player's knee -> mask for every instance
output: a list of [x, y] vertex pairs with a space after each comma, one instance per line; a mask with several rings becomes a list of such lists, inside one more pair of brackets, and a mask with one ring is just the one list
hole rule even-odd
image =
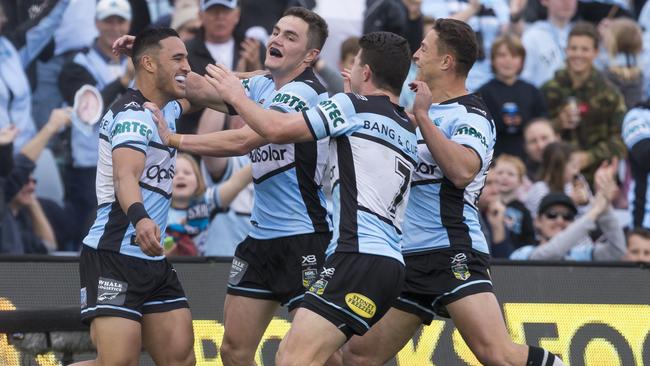
[[367, 352], [367, 350], [359, 347], [354, 344], [354, 342], [348, 342], [344, 348], [342, 354], [343, 365], [346, 366], [376, 366], [374, 365], [380, 366], [383, 364], [381, 361], [376, 359], [371, 352]]
[[247, 365], [252, 363], [254, 356], [254, 349], [252, 352], [248, 349], [242, 346], [231, 338], [226, 335], [220, 347], [220, 352], [221, 358], [224, 364], [233, 365]]

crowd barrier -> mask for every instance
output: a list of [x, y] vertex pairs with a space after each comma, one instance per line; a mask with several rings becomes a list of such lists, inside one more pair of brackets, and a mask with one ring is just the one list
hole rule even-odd
[[[495, 262], [491, 272], [509, 331], [515, 341], [543, 347], [561, 356], [568, 366], [615, 366], [650, 365], [650, 267], [636, 264], [611, 263], [601, 264], [579, 264], [528, 262]], [[17, 331], [16, 327], [41, 331], [47, 322], [27, 310], [44, 309], [70, 315], [70, 308], [79, 304], [78, 258], [72, 257], [33, 257], [0, 257], [0, 333]], [[173, 261], [192, 307], [197, 365], [222, 365], [218, 354], [224, 329], [222, 321], [223, 303], [229, 270], [229, 260], [225, 258], [192, 258]], [[439, 318], [415, 336], [390, 364], [427, 366], [479, 365], [451, 322]], [[290, 327], [286, 312], [281, 310], [273, 320], [265, 334], [256, 356], [258, 365], [271, 365], [280, 340]], [[0, 365], [15, 366], [21, 363], [21, 352], [8, 342], [8, 335], [0, 334]], [[37, 357], [31, 364], [43, 366], [60, 365], [60, 354], [49, 353]], [[18, 310], [19, 317], [8, 317], [9, 310]], [[146, 355], [141, 364], [153, 364]], [[61, 322], [54, 322], [53, 328], [57, 328]], [[78, 325], [72, 325], [70, 329], [77, 329]]]

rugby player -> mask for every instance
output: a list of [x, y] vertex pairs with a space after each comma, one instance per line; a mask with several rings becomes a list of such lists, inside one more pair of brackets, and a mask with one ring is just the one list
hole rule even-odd
[[[224, 307], [225, 330], [220, 355], [225, 365], [252, 365], [261, 338], [280, 305], [287, 306], [290, 313], [294, 313], [304, 296], [305, 290], [316, 280], [319, 269], [324, 263], [325, 250], [331, 238], [331, 222], [327, 215], [325, 197], [322, 190], [322, 183], [328, 158], [328, 140], [276, 143], [261, 136], [249, 127], [198, 135], [171, 135], [164, 122], [159, 130], [164, 142], [187, 152], [218, 157], [242, 155], [248, 153], [252, 163], [255, 195], [251, 219], [254, 226], [246, 239], [237, 246], [233, 260]], [[288, 113], [314, 107], [327, 98], [326, 90], [318, 80], [312, 69], [328, 35], [327, 23], [317, 14], [305, 8], [289, 8], [277, 23], [268, 42], [265, 64], [271, 75], [256, 76], [240, 81], [245, 91], [244, 98], [267, 109]], [[210, 87], [210, 93], [197, 92], [205, 103], [216, 108], [224, 104], [218, 93]], [[230, 114], [242, 112], [229, 107]]]
[[507, 332], [499, 305], [493, 291], [489, 270], [489, 249], [480, 227], [476, 202], [483, 186], [492, 157], [495, 140], [495, 127], [483, 101], [477, 94], [468, 94], [465, 85], [467, 75], [477, 57], [477, 46], [473, 30], [464, 22], [448, 19], [438, 19], [413, 57], [419, 72], [414, 87], [417, 91], [414, 112], [418, 126], [418, 164], [413, 178], [411, 194], [406, 212], [402, 249], [406, 264], [406, 276], [401, 294], [386, 315], [363, 337], [355, 337], [344, 347], [343, 360], [345, 365], [382, 365], [397, 354], [414, 335], [422, 323], [429, 325], [436, 314], [446, 317], [451, 317], [466, 342], [481, 363], [487, 365], [515, 365], [540, 366], [563, 365], [559, 358], [540, 348], [514, 344]]
[[388, 309], [400, 290], [405, 272], [400, 250], [401, 224], [416, 158], [416, 144], [415, 127], [398, 103], [401, 86], [408, 72], [410, 51], [404, 38], [389, 32], [374, 32], [360, 38], [360, 49], [351, 72], [351, 86], [353, 93], [340, 93], [301, 113], [284, 114], [274, 110], [264, 110], [248, 98], [236, 77], [222, 66], [210, 68], [206, 77], [224, 99], [236, 109], [251, 128], [273, 143], [303, 142], [325, 139], [330, 135], [330, 160], [334, 207], [334, 236], [327, 250], [327, 258], [317, 281], [311, 286], [294, 318], [291, 328], [281, 343], [276, 358], [276, 365], [321, 365], [354, 334], [363, 335]]
[[96, 220], [84, 240], [80, 258], [81, 300], [81, 320], [90, 324], [91, 338], [97, 349], [97, 359], [80, 363], [86, 365], [138, 365], [142, 345], [148, 351], [157, 365], [191, 365], [195, 363], [191, 317], [187, 300], [175, 270], [165, 258], [161, 244], [161, 234], [165, 230], [170, 202], [176, 154], [176, 150], [162, 144], [150, 112], [144, 109], [145, 102], [153, 103], [160, 107], [171, 130], [175, 130], [175, 121], [191, 107], [187, 100], [177, 100], [186, 96], [186, 76], [190, 72], [186, 48], [176, 32], [171, 29], [147, 29], [138, 35], [133, 46], [132, 57], [135, 68], [135, 89], [128, 89], [109, 109], [101, 121], [96, 189], [99, 206]]

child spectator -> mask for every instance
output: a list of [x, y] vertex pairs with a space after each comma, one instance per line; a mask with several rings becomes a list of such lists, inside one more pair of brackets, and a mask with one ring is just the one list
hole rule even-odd
[[173, 181], [172, 201], [168, 219], [169, 220], [166, 232], [169, 236], [164, 240], [166, 256], [178, 255], [191, 256], [204, 253], [205, 235], [211, 217], [215, 210], [228, 206], [234, 197], [247, 185], [252, 181], [250, 166], [234, 174], [230, 179], [219, 185], [206, 189], [203, 177], [196, 161], [189, 154], [179, 154], [176, 163]]
[[497, 178], [495, 171], [491, 168], [486, 177], [485, 184], [481, 192], [477, 205], [481, 214], [479, 217], [481, 228], [486, 238], [490, 251], [490, 255], [494, 258], [507, 258], [514, 251], [505, 222], [505, 213], [506, 209], [505, 205], [501, 202]]
[[563, 142], [555, 142], [546, 146], [544, 150], [541, 167], [539, 173], [539, 181], [533, 184], [527, 193], [524, 201], [527, 208], [532, 215], [538, 212], [541, 199], [550, 192], [557, 192], [564, 193], [571, 197], [577, 206], [584, 206], [588, 204], [591, 197], [591, 192], [586, 181], [580, 172], [575, 149], [567, 143]]
[[497, 179], [497, 185], [501, 198], [502, 203], [506, 206], [504, 215], [505, 225], [509, 233], [511, 243], [515, 249], [527, 244], [534, 242], [535, 236], [533, 223], [531, 214], [523, 203], [519, 198], [519, 195], [525, 175], [525, 167], [523, 162], [517, 157], [507, 154], [503, 154], [496, 159], [493, 169]]
[[627, 109], [631, 108], [641, 102], [644, 96], [644, 76], [639, 64], [639, 56], [643, 49], [641, 28], [635, 21], [625, 18], [618, 18], [610, 21], [605, 29], [601, 33], [604, 38], [604, 45], [607, 51], [607, 66], [604, 71], [605, 77], [616, 86], [623, 95]]
[[539, 89], [533, 85], [520, 79], [519, 75], [522, 70], [526, 52], [519, 38], [513, 34], [507, 34], [497, 38], [492, 45], [491, 52], [491, 64], [495, 77], [485, 84], [478, 90], [486, 104], [494, 120], [497, 134], [497, 138], [494, 150], [495, 156], [505, 153], [525, 159], [523, 137], [523, 130], [525, 126], [531, 119], [546, 116], [546, 108], [543, 96]]
[[636, 228], [627, 233], [627, 250], [624, 259], [626, 261], [650, 263], [650, 231], [643, 228]]

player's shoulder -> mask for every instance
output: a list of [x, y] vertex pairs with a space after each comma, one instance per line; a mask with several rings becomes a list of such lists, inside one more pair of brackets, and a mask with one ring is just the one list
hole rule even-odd
[[450, 105], [455, 104], [459, 106], [459, 110], [463, 111], [468, 114], [472, 114], [480, 116], [488, 120], [493, 119], [482, 97], [477, 93], [471, 93], [473, 94], [468, 94], [439, 103], [442, 105]]
[[327, 92], [327, 90], [317, 77], [312, 68], [307, 68], [299, 75], [290, 82], [285, 85], [281, 90], [285, 88], [290, 89], [298, 89], [308, 91], [313, 91], [316, 95], [320, 95]]
[[144, 104], [146, 100], [142, 94], [138, 91], [133, 89], [128, 89], [126, 92], [113, 102], [109, 108], [115, 117], [116, 116], [122, 113], [132, 114], [135, 113], [144, 112]]

